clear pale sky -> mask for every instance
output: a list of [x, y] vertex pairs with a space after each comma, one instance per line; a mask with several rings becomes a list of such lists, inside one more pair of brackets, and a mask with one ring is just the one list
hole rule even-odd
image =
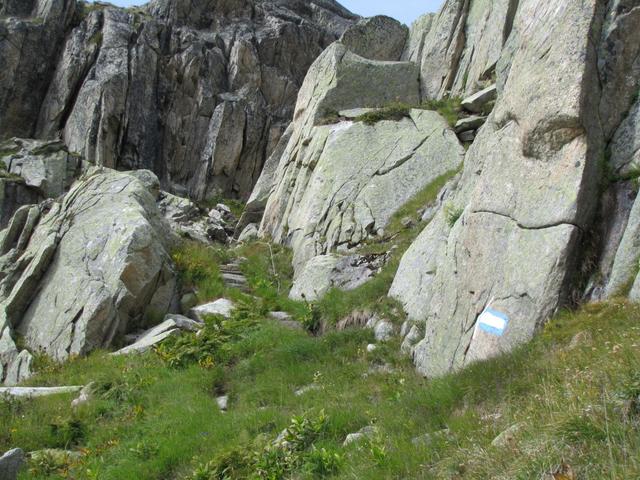
[[[442, 3], [442, 0], [340, 0], [338, 1], [353, 12], [363, 16], [370, 16], [378, 14], [384, 14], [396, 18], [401, 21], [409, 24], [419, 16], [424, 13], [436, 11]], [[147, 2], [143, 0], [110, 0], [112, 4], [123, 6], [140, 5]]]

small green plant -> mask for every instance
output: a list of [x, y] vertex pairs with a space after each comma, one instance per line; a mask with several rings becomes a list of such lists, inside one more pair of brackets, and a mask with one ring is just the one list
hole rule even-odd
[[442, 115], [452, 128], [456, 124], [460, 116], [462, 110], [461, 103], [462, 100], [458, 97], [451, 97], [438, 100], [428, 100], [423, 103], [420, 108], [436, 111]]
[[151, 440], [146, 439], [139, 442], [133, 447], [130, 450], [131, 453], [137, 457], [143, 460], [147, 460], [153, 458], [158, 453], [159, 449], [157, 443]]
[[383, 439], [378, 437], [376, 437], [369, 442], [369, 447], [370, 453], [375, 463], [380, 467], [384, 466], [387, 462], [388, 458], [388, 451]]
[[53, 453], [46, 451], [40, 453], [36, 457], [31, 459], [29, 465], [29, 473], [36, 477], [47, 477], [61, 472], [67, 469], [67, 463], [61, 462]]
[[355, 122], [362, 122], [368, 125], [374, 125], [379, 122], [385, 120], [399, 121], [409, 116], [411, 109], [410, 105], [402, 103], [394, 103], [387, 106], [367, 112], [355, 118]]
[[173, 368], [183, 368], [189, 365], [197, 364], [205, 368], [210, 368], [218, 364], [223, 364], [229, 360], [230, 351], [234, 344], [243, 338], [257, 326], [258, 314], [244, 303], [237, 305], [230, 320], [220, 316], [210, 316], [205, 319], [205, 327], [197, 334], [191, 333], [170, 337], [159, 345], [155, 347], [155, 351], [166, 364]]
[[218, 298], [224, 295], [225, 287], [224, 282], [220, 273], [219, 264], [227, 259], [223, 251], [194, 241], [185, 241], [173, 252], [172, 257], [178, 269], [181, 281], [184, 286], [196, 289], [199, 300], [204, 302]]
[[444, 211], [447, 223], [451, 227], [453, 227], [461, 217], [465, 208], [457, 207], [451, 204], [448, 204], [444, 206]]
[[50, 428], [52, 439], [52, 443], [54, 447], [67, 449], [79, 445], [84, 440], [86, 433], [86, 427], [80, 420], [74, 419], [70, 419], [57, 423], [50, 424]]
[[308, 454], [306, 455], [303, 470], [308, 473], [316, 477], [324, 477], [337, 474], [344, 463], [344, 457], [336, 451], [332, 449], [327, 449], [323, 447], [318, 449], [314, 445]]

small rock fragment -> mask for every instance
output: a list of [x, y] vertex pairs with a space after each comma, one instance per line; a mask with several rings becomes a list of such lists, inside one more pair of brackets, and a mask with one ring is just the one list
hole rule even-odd
[[374, 426], [367, 426], [362, 428], [362, 429], [355, 433], [348, 434], [346, 438], [343, 443], [343, 447], [353, 443], [357, 443], [367, 439], [371, 439], [378, 434], [378, 429]]
[[492, 441], [491, 445], [495, 447], [503, 448], [510, 447], [514, 447], [517, 443], [517, 437], [521, 430], [523, 430], [526, 424], [521, 422], [511, 426], [499, 435]]

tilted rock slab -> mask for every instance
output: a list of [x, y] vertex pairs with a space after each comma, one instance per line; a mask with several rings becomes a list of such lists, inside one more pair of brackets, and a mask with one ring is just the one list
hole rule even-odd
[[[534, 333], [566, 299], [579, 255], [578, 242], [592, 220], [597, 202], [599, 177], [598, 162], [602, 152], [602, 132], [594, 120], [593, 104], [585, 100], [585, 92], [599, 92], [595, 51], [590, 41], [598, 32], [598, 17], [602, 12], [595, 0], [552, 2], [522, 0], [505, 51], [496, 70], [507, 76], [498, 78], [499, 94], [495, 109], [468, 152], [459, 190], [405, 253], [389, 294], [400, 300], [411, 319], [425, 321], [426, 337], [412, 350], [419, 372], [429, 376], [441, 375], [475, 361], [496, 355], [530, 339]], [[504, 334], [487, 345], [484, 335], [474, 335], [479, 315], [489, 307], [507, 315], [509, 322]], [[464, 208], [464, 213], [456, 222], [450, 211]]]
[[22, 336], [27, 348], [42, 351], [60, 361], [71, 355], [85, 354], [94, 349], [108, 347], [116, 335], [144, 326], [147, 321], [170, 310], [175, 300], [175, 276], [169, 252], [171, 236], [156, 207], [157, 179], [149, 172], [140, 171], [131, 174], [95, 169], [75, 185], [61, 201], [20, 208], [0, 237], [0, 364], [7, 366], [16, 359], [18, 353], [11, 338], [13, 330]]
[[[247, 198], [266, 160], [291, 119], [296, 96], [308, 68], [323, 49], [340, 36], [357, 18], [333, 0], [298, 1], [228, 0], [223, 1], [191, 0], [156, 0], [136, 11], [101, 5], [84, 12], [78, 25], [67, 32], [63, 41], [51, 41], [60, 52], [53, 71], [47, 73], [48, 90], [44, 91], [37, 110], [19, 112], [36, 120], [36, 135], [41, 138], [61, 137], [70, 148], [98, 165], [120, 169], [149, 169], [158, 174], [164, 189], [181, 196], [202, 199], [218, 196]], [[15, 83], [29, 79], [16, 75]]]
[[412, 110], [408, 118], [398, 121], [382, 121], [374, 125], [345, 120], [331, 125], [324, 125], [324, 118], [343, 110], [381, 106], [397, 101], [415, 104], [419, 99], [417, 67], [409, 62], [384, 62], [365, 59], [349, 51], [337, 41], [312, 66], [300, 92], [290, 139], [280, 158], [260, 229], [261, 235], [267, 235], [277, 242], [289, 245], [294, 249], [294, 266], [298, 272], [310, 258], [327, 253], [334, 248], [346, 249], [357, 245], [385, 227], [395, 211], [441, 174], [456, 168], [462, 160], [463, 150], [454, 133], [436, 112]]

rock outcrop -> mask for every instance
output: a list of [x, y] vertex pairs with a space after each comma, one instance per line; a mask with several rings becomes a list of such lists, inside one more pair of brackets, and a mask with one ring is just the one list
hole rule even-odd
[[122, 9], [103, 4], [89, 4], [72, 0], [24, 0], [31, 8], [20, 2], [5, 2], [0, 20], [0, 62], [8, 73], [0, 82], [0, 138], [15, 136], [49, 139], [61, 137], [70, 150], [79, 153], [91, 163], [120, 170], [147, 169], [156, 172], [165, 190], [197, 200], [218, 196], [247, 198], [264, 164], [291, 119], [296, 96], [307, 69], [324, 48], [341, 35], [357, 18], [333, 0], [285, 1], [245, 0], [156, 0], [141, 8]]
[[488, 83], [492, 83], [498, 61], [512, 29], [515, 16], [520, 0], [447, 0], [438, 14], [428, 14], [417, 20], [412, 26], [409, 41], [402, 58], [414, 61], [420, 66], [422, 93], [425, 98], [441, 98], [449, 95], [466, 96], [474, 93]]
[[28, 349], [42, 351], [60, 361], [71, 355], [84, 354], [94, 349], [108, 347], [116, 337], [136, 328], [147, 326], [172, 308], [175, 303], [175, 275], [168, 251], [172, 237], [157, 208], [158, 180], [151, 172], [139, 171], [128, 174], [105, 170], [95, 169], [80, 181], [59, 201], [20, 208], [0, 236], [0, 362], [4, 369], [3, 378], [16, 368], [16, 362], [24, 362], [13, 341], [14, 332], [19, 334]]
[[68, 191], [75, 179], [79, 177], [85, 166], [83, 160], [77, 155], [71, 154], [63, 143], [56, 141], [41, 141], [29, 139], [14, 138], [0, 144], [0, 228], [5, 228], [11, 218], [19, 207], [38, 203], [44, 199], [59, 197]]
[[[569, 0], [551, 3], [534, 0], [523, 0], [508, 4], [501, 29], [487, 23], [489, 40], [499, 31], [503, 46], [496, 61], [494, 52], [479, 64], [495, 64], [498, 97], [495, 108], [466, 155], [464, 172], [459, 187], [404, 256], [389, 295], [401, 300], [411, 319], [425, 325], [424, 338], [411, 350], [419, 370], [427, 376], [439, 375], [508, 350], [529, 339], [552, 314], [579, 294], [600, 253], [599, 238], [615, 253], [619, 241], [609, 241], [606, 216], [598, 216], [604, 176], [602, 165], [606, 145], [613, 139], [626, 110], [632, 111], [620, 128], [628, 129], [633, 115], [632, 102], [639, 85], [633, 68], [640, 60], [636, 32], [627, 27], [640, 13], [635, 2], [609, 2], [606, 8], [600, 2]], [[477, 45], [487, 44], [483, 35], [465, 35], [459, 51], [478, 51]], [[423, 64], [423, 81], [439, 83], [429, 94], [441, 96], [443, 88], [464, 91], [453, 83], [441, 82], [441, 77], [427, 79]], [[460, 11], [462, 2], [451, 0], [446, 3], [438, 18]], [[457, 38], [460, 20], [450, 22], [449, 38]], [[502, 2], [472, 2], [474, 8], [490, 4], [496, 7]], [[633, 215], [624, 236], [636, 231]], [[460, 68], [454, 61], [449, 63], [447, 76]], [[482, 322], [488, 310], [493, 319]], [[622, 250], [632, 240], [622, 241]], [[459, 210], [462, 216], [450, 214]]]
[[[358, 115], [367, 112], [362, 108], [381, 107], [397, 101], [413, 105], [419, 102], [418, 70], [412, 62], [391, 62], [397, 52], [385, 61], [372, 60], [387, 51], [376, 48], [376, 41], [369, 44], [369, 52], [348, 31], [345, 35], [367, 58], [354, 54], [341, 42], [336, 42], [323, 53], [310, 69], [300, 92], [288, 143], [275, 149], [282, 152], [277, 167], [267, 170], [258, 184], [261, 190], [254, 197], [264, 203], [265, 191], [269, 192], [260, 232], [277, 242], [289, 245], [294, 249], [294, 266], [298, 275], [307, 261], [316, 256], [324, 255], [335, 249], [347, 250], [382, 232], [394, 213], [405, 203], [439, 176], [457, 167], [461, 162], [464, 152], [454, 133], [436, 112], [415, 109], [407, 112], [406, 118], [383, 120], [373, 125], [358, 121]], [[373, 21], [353, 27], [364, 32], [374, 28], [378, 24]], [[385, 20], [383, 32], [389, 29]], [[364, 38], [373, 36], [369, 31]]]

